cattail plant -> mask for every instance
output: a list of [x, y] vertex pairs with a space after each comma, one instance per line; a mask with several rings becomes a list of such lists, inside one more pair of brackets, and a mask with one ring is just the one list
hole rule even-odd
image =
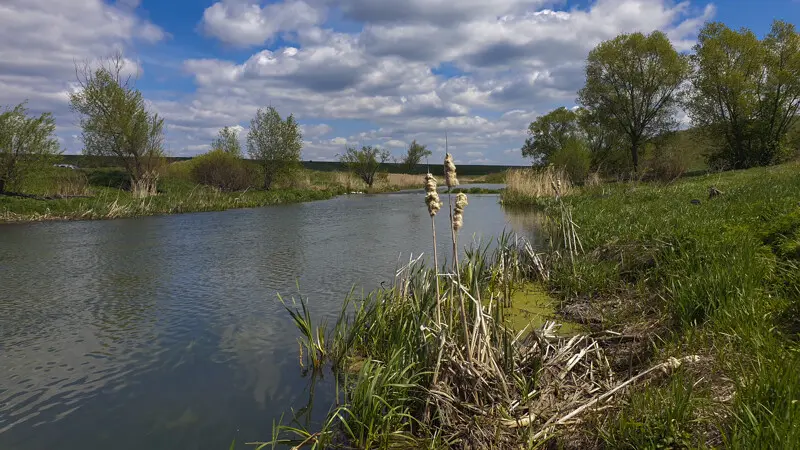
[[431, 173], [427, 173], [425, 180], [425, 188], [426, 194], [425, 201], [431, 218], [432, 228], [434, 270], [437, 298], [437, 322], [441, 324], [441, 301], [440, 297], [441, 293], [439, 284], [438, 273], [439, 264], [438, 263], [435, 222], [435, 216], [442, 206], [437, 190], [437, 182], [435, 178]]
[[456, 168], [451, 154], [447, 151], [444, 162], [445, 181], [448, 188], [448, 195], [451, 226], [451, 233], [453, 249], [453, 267], [456, 277], [458, 291], [460, 304], [460, 310], [462, 325], [464, 329], [464, 337], [468, 361], [472, 361], [470, 348], [469, 329], [467, 322], [463, 293], [461, 289], [461, 281], [458, 257], [457, 232], [463, 224], [463, 210], [467, 203], [466, 195], [462, 193], [458, 194], [455, 211], [453, 208], [452, 195], [451, 191], [453, 187], [458, 186], [458, 182], [456, 174]]

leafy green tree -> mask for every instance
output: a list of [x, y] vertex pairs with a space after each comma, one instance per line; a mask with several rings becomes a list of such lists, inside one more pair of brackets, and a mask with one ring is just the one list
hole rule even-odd
[[432, 151], [428, 150], [426, 145], [418, 144], [415, 139], [409, 146], [409, 147], [401, 162], [407, 172], [412, 173], [416, 167], [421, 161], [424, 158], [432, 155]]
[[7, 107], [0, 115], [0, 194], [4, 193], [12, 186], [18, 186], [24, 176], [33, 171], [41, 169], [51, 164], [55, 157], [60, 154], [59, 144], [55, 136], [56, 125], [52, 114], [44, 113], [37, 117], [29, 115], [24, 102], [11, 109]]
[[534, 164], [546, 164], [550, 156], [565, 146], [568, 140], [576, 138], [580, 132], [577, 113], [564, 107], [561, 107], [539, 117], [529, 125], [527, 138], [522, 148], [522, 155], [533, 159]]
[[591, 161], [591, 156], [585, 140], [576, 136], [567, 139], [562, 147], [550, 155], [548, 162], [553, 165], [564, 169], [568, 174], [573, 183], [581, 183], [586, 179], [589, 172]]
[[579, 100], [582, 105], [597, 113], [603, 125], [626, 136], [630, 147], [634, 169], [638, 170], [640, 149], [649, 139], [676, 127], [675, 112], [681, 101], [679, 89], [690, 73], [688, 58], [678, 53], [664, 33], [656, 31], [648, 35], [640, 33], [623, 34], [611, 40], [603, 42], [590, 52], [586, 66], [586, 84], [579, 92]]
[[377, 147], [367, 146], [362, 146], [361, 151], [352, 146], [347, 148], [345, 154], [340, 156], [340, 162], [349, 170], [359, 177], [371, 188], [375, 182], [376, 176], [381, 165], [385, 163], [390, 157], [388, 150], [384, 150]]
[[275, 107], [270, 106], [266, 110], [258, 109], [255, 117], [251, 120], [251, 124], [247, 139], [248, 153], [252, 159], [259, 161], [263, 169], [264, 177], [264, 188], [269, 189], [278, 177], [289, 173], [299, 167], [303, 142], [300, 129], [293, 115], [289, 115], [286, 119], [282, 119]]
[[212, 150], [220, 150], [240, 158], [242, 157], [242, 152], [237, 129], [226, 126], [220, 130], [217, 137], [212, 142], [211, 146]]
[[606, 173], [625, 173], [630, 171], [631, 163], [628, 162], [625, 138], [615, 129], [605, 126], [599, 113], [580, 106], [574, 111], [577, 116], [578, 124], [591, 160], [590, 166], [594, 170], [600, 170]]
[[69, 95], [71, 108], [81, 116], [80, 121], [85, 154], [116, 157], [130, 178], [132, 191], [135, 196], [147, 196], [156, 194], [157, 170], [163, 162], [164, 121], [155, 113], [148, 112], [142, 93], [135, 87], [131, 77], [124, 75], [125, 61], [121, 54], [117, 55], [101, 63], [100, 68], [94, 69], [87, 63], [81, 68], [76, 67], [77, 81], [81, 89]]
[[798, 108], [800, 104], [800, 38], [793, 25], [782, 21], [775, 21], [768, 36], [760, 41], [752, 31], [745, 29], [735, 31], [720, 23], [709, 23], [701, 30], [692, 60], [697, 70], [692, 79], [693, 92], [687, 105], [693, 123], [720, 145], [711, 158], [711, 162], [734, 168], [742, 168], [779, 162], [788, 152], [788, 135], [797, 119]]

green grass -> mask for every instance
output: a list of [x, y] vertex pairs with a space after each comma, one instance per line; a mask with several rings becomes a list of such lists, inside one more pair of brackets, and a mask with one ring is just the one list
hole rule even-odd
[[[600, 322], [595, 326], [631, 332], [644, 329], [656, 347], [655, 356], [698, 354], [705, 358], [704, 370], [688, 374], [688, 383], [698, 386], [690, 394], [675, 386], [661, 388], [651, 387], [635, 394], [630, 404], [597, 428], [609, 448], [671, 448], [695, 448], [709, 441], [731, 448], [794, 448], [800, 440], [800, 387], [797, 315], [800, 298], [800, 231], [800, 164], [794, 164], [686, 178], [671, 184], [611, 184], [564, 198], [571, 207], [585, 251], [572, 265], [564, 261], [554, 266], [549, 288], [569, 306], [586, 305], [597, 312]], [[709, 200], [708, 187], [714, 185], [725, 194]], [[693, 402], [714, 404], [713, 408], [693, 408]], [[709, 424], [703, 432], [696, 425], [697, 421]]]
[[[75, 171], [64, 169], [58, 170], [69, 172], [71, 177], [84, 177], [86, 185], [80, 197], [43, 200], [0, 195], [0, 222], [14, 222], [38, 220], [60, 220], [110, 219], [125, 217], [223, 210], [237, 208], [257, 207], [327, 199], [344, 192], [341, 188], [332, 187], [325, 189], [275, 189], [267, 191], [255, 189], [238, 192], [221, 192], [206, 186], [198, 185], [180, 176], [166, 176], [161, 178], [158, 185], [159, 195], [142, 199], [135, 198], [126, 189], [129, 181], [122, 170], [110, 168]], [[53, 195], [52, 177], [41, 176], [29, 178], [21, 190], [25, 193], [46, 196]]]

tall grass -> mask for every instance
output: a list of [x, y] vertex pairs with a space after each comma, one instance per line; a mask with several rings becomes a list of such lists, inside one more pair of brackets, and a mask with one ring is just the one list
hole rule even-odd
[[505, 178], [506, 186], [502, 196], [503, 203], [507, 205], [521, 205], [537, 203], [541, 199], [554, 197], [558, 195], [570, 195], [573, 191], [573, 185], [565, 169], [548, 166], [544, 168], [532, 168], [513, 170], [508, 171]]

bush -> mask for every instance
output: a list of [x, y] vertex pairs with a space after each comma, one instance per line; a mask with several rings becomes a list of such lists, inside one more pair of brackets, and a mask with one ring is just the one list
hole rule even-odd
[[563, 168], [567, 173], [573, 182], [580, 182], [586, 179], [589, 171], [591, 160], [591, 156], [584, 142], [578, 139], [569, 139], [564, 146], [551, 155], [548, 160], [550, 163], [559, 168]]
[[249, 165], [240, 158], [230, 153], [220, 150], [214, 150], [192, 159], [191, 178], [197, 183], [215, 187], [223, 191], [233, 191], [242, 190], [257, 184], [257, 169]]
[[675, 142], [670, 141], [660, 146], [656, 146], [652, 148], [651, 153], [645, 162], [645, 172], [648, 177], [662, 181], [671, 181], [680, 177], [688, 170], [691, 163], [691, 155], [687, 153], [686, 149], [682, 148]]

